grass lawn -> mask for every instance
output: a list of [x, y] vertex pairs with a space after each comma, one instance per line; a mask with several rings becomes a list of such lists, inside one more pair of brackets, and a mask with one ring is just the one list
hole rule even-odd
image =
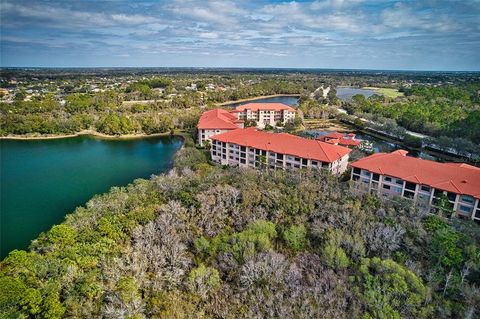
[[400, 92], [396, 89], [388, 88], [367, 87], [362, 88], [365, 89], [373, 90], [378, 93], [388, 97], [390, 98], [394, 98], [402, 96], [404, 96], [404, 92]]
[[343, 132], [351, 132], [352, 128], [339, 121], [335, 119], [304, 119], [304, 121], [305, 129], [310, 130], [332, 131]]

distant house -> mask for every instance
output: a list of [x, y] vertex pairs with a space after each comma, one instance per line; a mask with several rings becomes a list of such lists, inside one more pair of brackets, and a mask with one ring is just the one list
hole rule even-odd
[[272, 133], [258, 130], [253, 127], [233, 130], [228, 132], [212, 136], [211, 156], [213, 161], [223, 165], [255, 168], [264, 166], [274, 169], [286, 169], [311, 168], [325, 169], [335, 174], [343, 173], [347, 168], [350, 149], [340, 146], [330, 144], [315, 140], [303, 138], [285, 133]]
[[352, 148], [360, 145], [361, 141], [357, 140], [354, 133], [344, 134], [336, 132], [333, 132], [319, 137], [316, 139], [327, 143], [336, 145], [340, 145]]
[[211, 136], [222, 133], [239, 128], [243, 128], [244, 120], [239, 120], [236, 114], [230, 112], [222, 109], [212, 109], [214, 110], [207, 111], [202, 114], [199, 120], [197, 127], [197, 141], [200, 146], [204, 146], [205, 141], [210, 140]]
[[352, 168], [351, 180], [354, 181], [354, 187], [359, 190], [376, 194], [385, 197], [400, 197], [410, 199], [419, 205], [429, 209], [436, 206], [443, 193], [447, 197], [452, 209], [458, 217], [480, 221], [480, 168], [461, 163], [442, 163], [406, 156], [408, 152], [403, 150], [399, 150], [391, 153], [377, 153], [359, 160], [351, 164]]
[[280, 103], [249, 103], [236, 107], [236, 111], [238, 112], [238, 118], [244, 120], [252, 120], [256, 121], [258, 128], [263, 128], [268, 125], [275, 127], [278, 121], [284, 124], [289, 121], [293, 121], [295, 117], [295, 109], [287, 105]]

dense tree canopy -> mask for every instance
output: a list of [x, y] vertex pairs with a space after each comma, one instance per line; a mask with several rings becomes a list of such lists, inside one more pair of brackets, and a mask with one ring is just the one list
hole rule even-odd
[[407, 97], [398, 101], [375, 95], [367, 99], [362, 95], [354, 96], [352, 102], [345, 106], [350, 113], [369, 113], [395, 120], [398, 124], [407, 129], [417, 132], [422, 132], [434, 136], [442, 135], [469, 139], [475, 143], [480, 144], [480, 100], [480, 83], [440, 86], [415, 86], [403, 89]]
[[148, 180], [138, 180], [126, 187], [114, 187], [108, 194], [97, 196], [68, 216], [64, 222], [33, 240], [30, 251], [12, 251], [0, 265], [0, 317], [83, 318], [99, 317], [112, 318], [262, 318], [266, 317], [299, 318], [312, 317], [337, 318], [454, 318], [478, 315], [478, 287], [480, 283], [480, 234], [478, 226], [473, 223], [425, 215], [407, 202], [383, 202], [373, 196], [357, 196], [334, 177], [317, 171], [299, 170], [290, 172], [245, 170], [209, 166], [202, 151], [188, 146], [179, 152], [174, 171]]

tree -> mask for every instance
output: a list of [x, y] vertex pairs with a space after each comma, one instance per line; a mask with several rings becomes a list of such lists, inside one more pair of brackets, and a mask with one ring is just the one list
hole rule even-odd
[[306, 234], [306, 230], [304, 225], [293, 225], [286, 229], [283, 233], [283, 237], [289, 247], [295, 250], [302, 250], [304, 249], [306, 244], [307, 244]]
[[70, 94], [66, 96], [65, 101], [66, 99], [65, 107], [68, 112], [73, 113], [78, 113], [87, 111], [92, 104], [92, 98], [87, 94], [73, 93], [75, 94]]
[[365, 304], [367, 311], [364, 318], [400, 318], [404, 317], [413, 318], [428, 318], [431, 310], [423, 305], [427, 292], [427, 290], [420, 279], [412, 272], [391, 260], [383, 260], [377, 257], [370, 259], [366, 258], [362, 260], [357, 279], [360, 285], [359, 290]]
[[192, 293], [197, 294], [204, 300], [210, 292], [216, 290], [220, 287], [221, 283], [218, 271], [214, 268], [208, 267], [201, 263], [197, 268], [192, 269], [188, 277], [189, 287]]
[[330, 267], [337, 270], [343, 270], [349, 266], [350, 261], [345, 252], [343, 248], [337, 246], [332, 242], [328, 242], [325, 246], [322, 251], [322, 256], [326, 264]]

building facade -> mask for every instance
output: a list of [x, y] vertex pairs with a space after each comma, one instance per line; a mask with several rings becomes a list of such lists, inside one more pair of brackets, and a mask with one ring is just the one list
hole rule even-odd
[[236, 107], [236, 111], [239, 119], [244, 120], [252, 120], [256, 122], [258, 128], [263, 128], [267, 125], [274, 127], [280, 122], [284, 124], [295, 119], [295, 109], [287, 105], [280, 103], [250, 103]]
[[236, 114], [222, 109], [212, 109], [214, 110], [207, 111], [202, 114], [199, 120], [197, 127], [197, 142], [200, 146], [204, 146], [206, 142], [210, 140], [213, 135], [224, 133], [235, 129], [242, 128], [244, 121], [239, 119]]
[[284, 133], [271, 133], [258, 130], [254, 128], [245, 128], [236, 130], [213, 136], [212, 138], [211, 157], [214, 162], [224, 165], [255, 168], [265, 167], [273, 169], [285, 169], [314, 168], [327, 170], [334, 174], [341, 174], [347, 169], [349, 154], [351, 150], [347, 148], [318, 141], [307, 139]]
[[407, 156], [407, 151], [399, 150], [391, 153], [377, 153], [357, 161], [351, 164], [352, 168], [351, 178], [354, 188], [363, 192], [369, 192], [384, 197], [393, 198], [398, 197], [410, 199], [420, 206], [429, 210], [440, 205], [440, 201], [448, 199], [448, 204], [457, 217], [475, 220], [480, 223], [480, 168], [460, 163], [440, 163]]

